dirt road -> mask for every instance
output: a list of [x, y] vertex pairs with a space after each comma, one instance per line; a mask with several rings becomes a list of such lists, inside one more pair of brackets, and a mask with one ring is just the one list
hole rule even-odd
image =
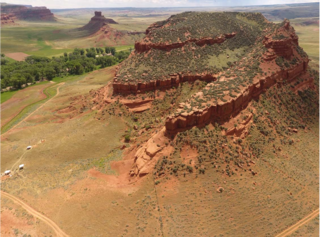
[[26, 150], [14, 164], [11, 168], [10, 170], [13, 171], [16, 165], [20, 162], [21, 162], [21, 161], [23, 157], [26, 153], [27, 152]]
[[284, 237], [289, 235], [295, 232], [297, 229], [318, 216], [319, 216], [319, 209], [318, 209], [313, 212], [305, 217], [295, 224], [291, 226], [276, 236], [277, 237]]
[[32, 215], [40, 220], [44, 222], [53, 229], [57, 236], [62, 237], [67, 237], [68, 235], [63, 232], [59, 227], [58, 225], [48, 218], [42, 214], [38, 212], [28, 205], [19, 199], [8, 193], [1, 191], [2, 198], [3, 197], [5, 197], [18, 204], [21, 206]]
[[46, 104], [54, 98], [59, 95], [59, 91], [60, 87], [65, 83], [63, 82], [61, 83], [60, 83], [57, 89], [57, 91], [56, 95], [55, 95], [50, 99], [44, 103], [34, 111], [31, 113], [26, 117], [18, 123], [15, 125], [10, 129], [3, 133], [2, 134], [2, 135], [6, 133], [11, 130], [12, 130], [16, 127], [20, 125], [21, 123], [25, 121], [32, 115], [40, 109]]

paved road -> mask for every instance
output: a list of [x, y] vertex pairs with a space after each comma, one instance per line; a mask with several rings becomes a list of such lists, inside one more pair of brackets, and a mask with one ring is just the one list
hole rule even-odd
[[44, 222], [53, 229], [57, 236], [62, 237], [67, 237], [68, 235], [61, 230], [58, 225], [48, 218], [42, 214], [38, 212], [31, 207], [30, 206], [19, 199], [8, 193], [1, 191], [2, 198], [3, 197], [5, 197], [20, 205], [21, 206], [32, 215], [40, 220]]
[[277, 237], [284, 237], [289, 235], [295, 232], [297, 229], [318, 216], [319, 216], [319, 209], [316, 210], [302, 219], [300, 221], [293, 225], [288, 228], [281, 233], [276, 236]]

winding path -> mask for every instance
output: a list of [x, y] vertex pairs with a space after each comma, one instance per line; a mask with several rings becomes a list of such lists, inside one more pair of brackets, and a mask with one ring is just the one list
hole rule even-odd
[[277, 237], [284, 237], [289, 235], [295, 232], [297, 229], [318, 216], [319, 216], [319, 209], [316, 210], [299, 221], [295, 224], [291, 226], [276, 236]]
[[67, 237], [68, 235], [61, 230], [58, 225], [48, 218], [42, 214], [38, 212], [28, 205], [19, 199], [8, 193], [1, 191], [2, 198], [3, 197], [5, 197], [18, 204], [22, 207], [28, 212], [35, 217], [44, 222], [53, 229], [57, 236], [62, 237]]
[[39, 107], [35, 110], [22, 120], [18, 123], [15, 125], [10, 129], [3, 133], [2, 134], [2, 135], [6, 133], [11, 130], [12, 130], [23, 122], [25, 121], [32, 115], [40, 109], [46, 104], [54, 98], [59, 95], [59, 91], [60, 87], [65, 83], [63, 82], [57, 85], [60, 85], [58, 86], [56, 95], [55, 95], [44, 103]]

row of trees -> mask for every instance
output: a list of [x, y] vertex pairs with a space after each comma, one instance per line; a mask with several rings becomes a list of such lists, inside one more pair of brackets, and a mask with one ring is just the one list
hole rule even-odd
[[69, 53], [69, 55], [66, 51], [64, 54], [65, 59], [66, 58], [71, 58], [75, 57], [72, 55], [84, 55], [88, 57], [95, 58], [97, 54], [98, 55], [106, 55], [104, 54], [113, 55], [113, 57], [116, 53], [116, 51], [115, 47], [96, 48], [92, 47], [93, 48], [82, 49], [78, 49], [76, 48], [73, 53]]
[[[64, 56], [50, 58], [37, 56], [28, 56], [25, 61], [19, 62], [8, 62], [2, 56], [1, 61], [1, 88], [5, 88], [11, 86], [18, 89], [24, 84], [46, 79], [51, 80], [55, 77], [63, 77], [69, 75], [80, 75], [86, 72], [92, 71], [96, 69], [114, 65], [122, 61], [129, 56], [130, 52], [126, 51], [115, 52], [114, 47], [107, 47], [104, 49], [100, 48], [80, 49], [76, 49], [72, 52], [68, 54], [64, 52]], [[108, 52], [112, 55], [104, 55]], [[100, 50], [104, 50], [104, 53]]]

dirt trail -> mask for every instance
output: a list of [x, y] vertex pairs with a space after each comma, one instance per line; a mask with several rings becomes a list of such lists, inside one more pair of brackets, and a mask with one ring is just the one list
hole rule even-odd
[[13, 171], [15, 166], [18, 164], [26, 153], [27, 152], [26, 150], [14, 164], [11, 168], [11, 171]]
[[60, 87], [65, 83], [63, 82], [57, 85], [60, 85], [58, 86], [56, 95], [55, 95], [50, 99], [44, 103], [34, 111], [31, 113], [17, 124], [15, 125], [10, 129], [3, 133], [2, 134], [2, 135], [8, 132], [9, 131], [13, 130], [14, 128], [18, 126], [23, 122], [25, 121], [32, 115], [40, 109], [46, 104], [54, 98], [59, 95], [59, 91]]
[[295, 232], [297, 229], [318, 216], [319, 216], [319, 209], [316, 210], [299, 221], [295, 224], [291, 226], [276, 236], [277, 237], [284, 237], [289, 235]]
[[58, 225], [48, 218], [35, 210], [31, 207], [19, 199], [8, 193], [1, 191], [1, 195], [9, 199], [23, 207], [23, 208], [35, 217], [44, 222], [48, 225], [53, 229], [57, 236], [66, 237], [69, 236], [66, 234], [60, 229]]

